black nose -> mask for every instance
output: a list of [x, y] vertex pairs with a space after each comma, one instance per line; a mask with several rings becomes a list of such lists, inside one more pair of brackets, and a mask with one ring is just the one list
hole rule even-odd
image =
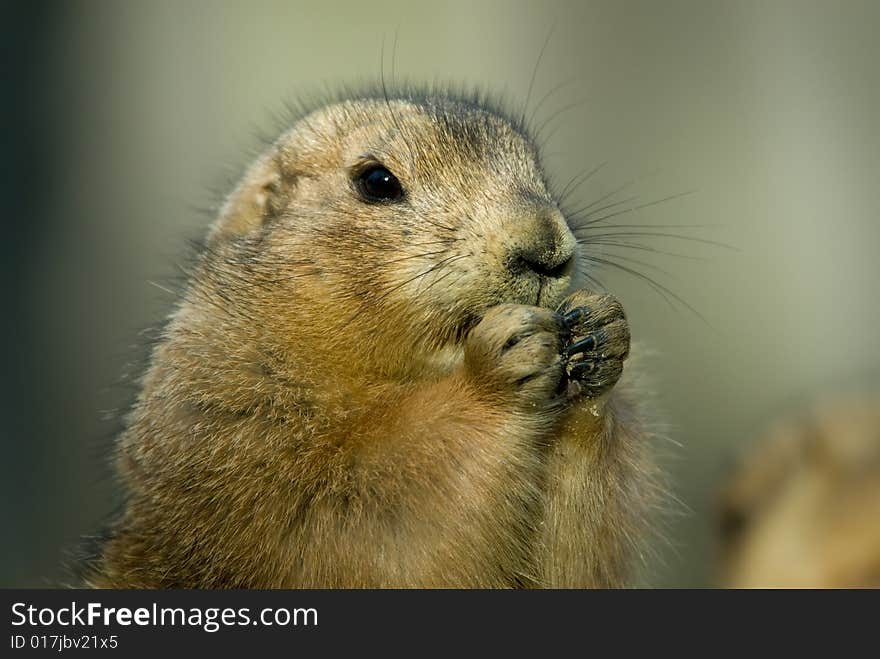
[[565, 276], [570, 272], [573, 262], [571, 253], [562, 253], [557, 249], [541, 249], [521, 252], [514, 257], [513, 267], [523, 272], [532, 272], [540, 276], [550, 278], [560, 278]]

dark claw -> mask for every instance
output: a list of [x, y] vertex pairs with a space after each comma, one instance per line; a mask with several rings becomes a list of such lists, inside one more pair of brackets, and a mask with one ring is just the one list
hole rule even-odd
[[563, 316], [563, 315], [558, 312], [555, 312], [554, 317], [559, 326], [559, 334], [562, 339], [566, 341], [570, 339], [572, 330], [572, 328], [567, 325]]
[[583, 307], [578, 307], [569, 312], [562, 317], [562, 322], [565, 327], [571, 328], [580, 322], [586, 319], [589, 313], [587, 309]]
[[566, 354], [569, 356], [579, 353], [587, 352], [591, 352], [595, 350], [597, 345], [597, 338], [593, 333], [584, 338], [566, 347]]
[[594, 370], [596, 365], [594, 361], [590, 360], [581, 361], [571, 366], [569, 374], [572, 379], [580, 379], [581, 377], [590, 373]]

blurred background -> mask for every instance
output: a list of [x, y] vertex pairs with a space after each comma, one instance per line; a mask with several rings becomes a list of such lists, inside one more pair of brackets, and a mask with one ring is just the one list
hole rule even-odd
[[506, 94], [514, 108], [524, 104], [544, 41], [530, 100], [538, 124], [547, 121], [546, 165], [560, 187], [581, 172], [609, 163], [575, 192], [571, 207], [586, 205], [633, 181], [609, 201], [639, 196], [621, 209], [688, 191], [693, 193], [615, 219], [724, 245], [645, 235], [638, 242], [659, 251], [618, 252], [650, 264], [627, 263], [683, 298], [698, 314], [625, 272], [599, 272], [598, 278], [624, 301], [636, 340], [652, 352], [644, 363], [673, 443], [661, 449], [676, 502], [645, 569], [646, 586], [714, 586], [716, 494], [733, 461], [771, 421], [824, 397], [880, 389], [880, 44], [876, 37], [880, 6], [877, 2], [692, 1], [388, 2], [188, 2], [3, 2], [4, 125], [2, 262], [5, 300], [0, 518], [3, 524], [0, 586], [43, 586], [63, 581], [62, 561], [81, 536], [97, 531], [115, 502], [107, 464], [118, 411], [131, 401], [132, 388], [117, 383], [143, 355], [143, 330], [161, 321], [174, 303], [161, 284], [185, 254], [185, 240], [201, 236], [211, 218], [197, 209], [212, 206], [237, 175], [288, 99], [378, 77], [383, 46], [388, 77], [393, 40], [396, 79], [461, 81]]

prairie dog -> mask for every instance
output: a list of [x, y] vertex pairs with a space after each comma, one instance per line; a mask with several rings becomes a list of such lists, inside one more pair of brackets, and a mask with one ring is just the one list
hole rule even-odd
[[759, 439], [722, 490], [720, 513], [722, 551], [718, 575], [723, 586], [734, 587], [844, 588], [861, 587], [880, 588], [880, 395], [827, 399], [798, 417], [781, 420]]
[[621, 305], [611, 296], [583, 290], [579, 245], [546, 182], [535, 143], [517, 123], [475, 101], [430, 93], [342, 100], [316, 110], [296, 122], [253, 164], [223, 205], [181, 301], [155, 350], [118, 448], [118, 474], [127, 494], [126, 506], [85, 579], [91, 586], [154, 588], [420, 587], [604, 587], [625, 585], [650, 494], [649, 436], [633, 398], [616, 385], [629, 351], [629, 330]]

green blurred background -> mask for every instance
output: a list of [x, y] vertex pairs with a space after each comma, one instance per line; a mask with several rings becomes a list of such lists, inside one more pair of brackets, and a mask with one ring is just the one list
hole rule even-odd
[[636, 266], [687, 300], [706, 320], [668, 304], [644, 282], [615, 271], [599, 276], [627, 307], [635, 338], [653, 353], [645, 363], [672, 438], [682, 446], [663, 449], [673, 491], [680, 500], [648, 562], [645, 583], [658, 586], [702, 586], [712, 584], [712, 497], [726, 464], [770, 419], [820, 395], [880, 386], [880, 212], [880, 3], [872, 2], [392, 2], [59, 2], [3, 3], [6, 144], [2, 181], [6, 213], [2, 264], [5, 284], [2, 484], [2, 586], [42, 586], [63, 580], [62, 559], [80, 536], [96, 531], [114, 503], [106, 464], [116, 423], [105, 418], [128, 403], [133, 391], [116, 383], [143, 353], [143, 329], [161, 321], [174, 299], [156, 286], [185, 254], [185, 240], [202, 234], [210, 218], [194, 209], [212, 205], [237, 174], [287, 98], [378, 77], [383, 40], [388, 73], [396, 34], [396, 77], [467, 82], [506, 93], [515, 104], [524, 102], [541, 46], [553, 29], [535, 80], [531, 105], [565, 81], [539, 108], [538, 121], [557, 115], [546, 151], [549, 170], [560, 183], [607, 160], [609, 164], [578, 191], [585, 204], [635, 178], [630, 191], [646, 202], [687, 190], [696, 193], [628, 215], [636, 223], [709, 225], [669, 231], [732, 245], [736, 250], [668, 238], [648, 238], [644, 244], [696, 258], [633, 253], [667, 272]]

